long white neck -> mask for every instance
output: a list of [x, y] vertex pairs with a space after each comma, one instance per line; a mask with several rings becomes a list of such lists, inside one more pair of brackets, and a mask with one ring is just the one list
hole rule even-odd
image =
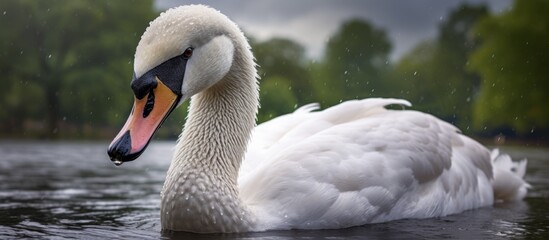
[[258, 88], [256, 80], [256, 71], [251, 52], [244, 46], [236, 49], [234, 64], [227, 76], [214, 86], [194, 96], [191, 100], [188, 119], [176, 147], [176, 151], [167, 175], [162, 194], [161, 211], [161, 218], [162, 228], [198, 232], [235, 232], [249, 230], [253, 221], [252, 217], [239, 198], [237, 182], [239, 168], [252, 131], [255, 126], [255, 118], [258, 107]]

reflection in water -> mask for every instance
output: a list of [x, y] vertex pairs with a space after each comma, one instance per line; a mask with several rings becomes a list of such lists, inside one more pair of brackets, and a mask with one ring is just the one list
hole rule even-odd
[[337, 230], [307, 231], [274, 231], [258, 233], [201, 235], [187, 233], [161, 232], [159, 221], [160, 192], [171, 155], [173, 143], [153, 143], [139, 160], [116, 168], [109, 160], [105, 153], [107, 143], [53, 143], [1, 142], [0, 150], [0, 239], [53, 237], [64, 238], [139, 238], [232, 239], [311, 239], [322, 238], [345, 239], [412, 239], [472, 238], [493, 239], [508, 238], [531, 239], [546, 239], [549, 235], [549, 165], [549, 149], [504, 148], [515, 158], [529, 157], [527, 180], [534, 186], [525, 202], [497, 205], [493, 208], [484, 208], [442, 218], [418, 220], [403, 220]]

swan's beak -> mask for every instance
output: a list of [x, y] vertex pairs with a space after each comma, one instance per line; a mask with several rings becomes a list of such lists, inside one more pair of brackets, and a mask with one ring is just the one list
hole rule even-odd
[[155, 76], [157, 83], [156, 87], [151, 89], [148, 94], [140, 99], [135, 97], [132, 111], [125, 124], [119, 133], [111, 143], [108, 150], [108, 154], [113, 162], [117, 165], [119, 165], [125, 162], [134, 160], [140, 156], [145, 149], [156, 130], [160, 127], [162, 123], [167, 117], [177, 106], [180, 97], [171, 90], [161, 81]]

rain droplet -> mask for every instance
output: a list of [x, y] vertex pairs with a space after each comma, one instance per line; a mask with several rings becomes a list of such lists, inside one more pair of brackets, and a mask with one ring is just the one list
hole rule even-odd
[[416, 76], [417, 75], [417, 71], [415, 71], [413, 75]]
[[6, 15], [7, 12], [5, 11], [3, 11], [3, 15]]
[[117, 159], [113, 160], [113, 163], [117, 166], [123, 165], [122, 164], [123, 162]]
[[50, 54], [49, 53], [48, 58], [51, 58], [53, 56]]

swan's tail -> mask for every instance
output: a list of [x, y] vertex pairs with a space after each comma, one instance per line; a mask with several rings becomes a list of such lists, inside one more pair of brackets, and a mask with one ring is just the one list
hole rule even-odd
[[527, 162], [526, 158], [517, 162], [513, 162], [510, 156], [506, 154], [500, 154], [498, 149], [494, 149], [491, 153], [491, 158], [494, 171], [494, 182], [493, 180], [494, 197], [496, 202], [507, 201], [516, 201], [524, 198], [530, 185], [523, 179], [526, 171]]

